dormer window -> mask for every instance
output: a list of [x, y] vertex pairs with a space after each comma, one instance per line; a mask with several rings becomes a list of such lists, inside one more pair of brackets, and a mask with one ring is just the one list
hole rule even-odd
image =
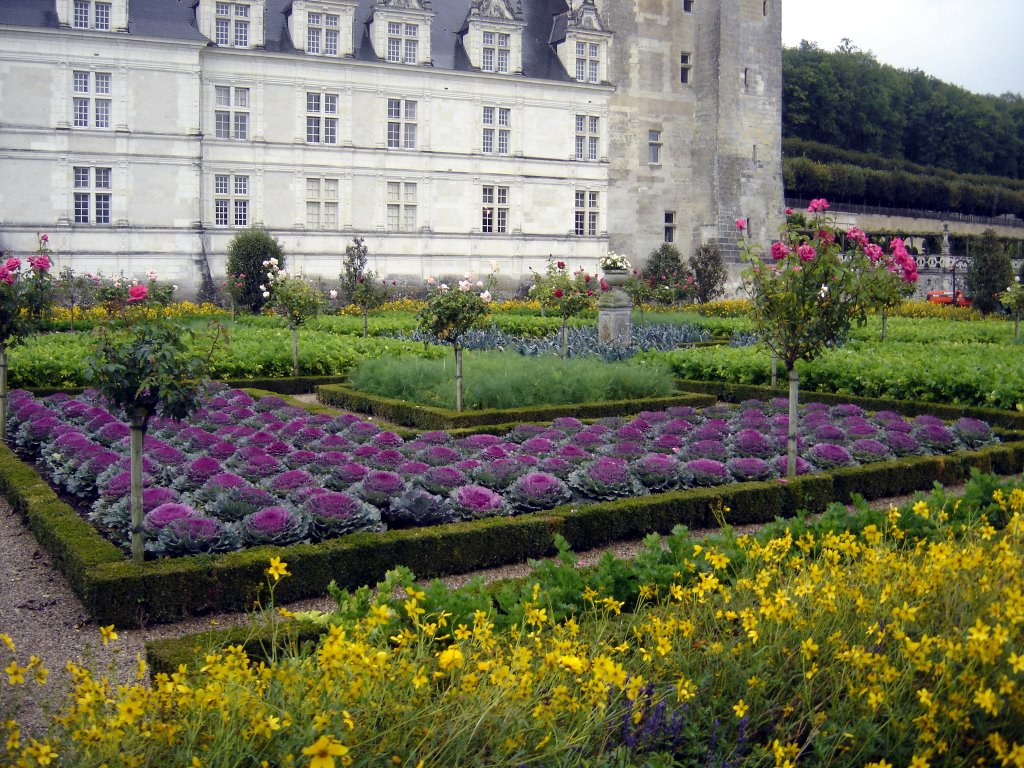
[[375, 53], [384, 61], [395, 64], [412, 65], [429, 65], [431, 61], [431, 26], [435, 12], [431, 8], [430, 0], [374, 0], [370, 28], [370, 37]]
[[288, 20], [288, 30], [296, 48], [310, 55], [330, 57], [348, 56], [352, 54], [352, 29], [354, 13], [358, 4], [357, 0], [294, 0]]
[[215, 41], [219, 46], [248, 47], [250, 35], [250, 7], [242, 3], [216, 2]]
[[558, 56], [568, 74], [580, 83], [597, 84], [609, 81], [608, 58], [612, 35], [606, 30], [593, 0], [583, 0], [578, 9], [556, 17], [552, 31], [550, 42], [557, 47]]
[[576, 46], [576, 81], [581, 82], [597, 83], [600, 79], [600, 45], [597, 43], [577, 41]]
[[525, 25], [520, 5], [506, 0], [482, 0], [472, 4], [461, 34], [463, 46], [473, 66], [484, 72], [500, 74], [522, 73], [522, 36]]
[[264, 0], [199, 0], [196, 9], [197, 26], [202, 33], [220, 47], [246, 48], [261, 47], [264, 43], [263, 26]]
[[511, 36], [507, 33], [484, 31], [482, 35], [482, 60], [481, 69], [486, 72], [496, 72], [504, 74], [509, 73], [509, 66], [511, 51]]
[[127, 0], [57, 0], [56, 7], [60, 24], [76, 30], [111, 31], [123, 31], [127, 29]]
[[397, 22], [388, 22], [387, 61], [394, 63], [417, 64], [419, 59], [419, 25]]

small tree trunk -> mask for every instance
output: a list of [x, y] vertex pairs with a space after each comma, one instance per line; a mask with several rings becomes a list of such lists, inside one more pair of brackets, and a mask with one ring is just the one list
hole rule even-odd
[[772, 354], [771, 359], [771, 377], [770, 384], [773, 389], [777, 386], [778, 362], [778, 357], [774, 354]]
[[455, 371], [456, 395], [456, 411], [460, 413], [463, 409], [463, 369], [462, 364], [463, 360], [462, 353], [462, 349], [457, 343], [454, 347], [456, 364]]
[[787, 477], [796, 477], [797, 440], [798, 432], [799, 376], [798, 372], [793, 366], [789, 371], [788, 428], [787, 451]]
[[75, 302], [71, 302], [70, 313], [70, 331], [74, 332], [75, 311], [76, 307]]
[[292, 355], [292, 372], [294, 377], [299, 377], [298, 346], [298, 328], [294, 326], [291, 330], [292, 336], [292, 347], [291, 351]]
[[0, 442], [6, 443], [8, 400], [8, 368], [7, 347], [5, 342], [0, 342]]
[[561, 332], [561, 359], [564, 361], [567, 357], [567, 318], [563, 317], [562, 319]]
[[881, 314], [881, 340], [885, 342], [887, 335], [887, 314], [883, 311]]
[[143, 459], [144, 431], [143, 427], [133, 420], [130, 427], [130, 495], [132, 528], [131, 529], [131, 548], [133, 562], [140, 563], [144, 561], [144, 545], [142, 528], [143, 520]]
[[368, 313], [364, 311], [362, 314], [363, 338], [368, 338]]

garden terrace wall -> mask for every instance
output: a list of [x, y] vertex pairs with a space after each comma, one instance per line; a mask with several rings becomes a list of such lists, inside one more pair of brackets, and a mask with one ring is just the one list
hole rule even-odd
[[574, 550], [580, 551], [653, 532], [669, 532], [677, 523], [695, 528], [713, 524], [715, 506], [729, 506], [729, 524], [762, 523], [803, 510], [820, 511], [833, 501], [846, 501], [854, 491], [870, 498], [930, 489], [935, 481], [949, 484], [964, 480], [971, 467], [1009, 475], [1024, 470], [1024, 433], [1006, 433], [1005, 442], [963, 454], [913, 458], [797, 478], [788, 482], [739, 483], [583, 505], [572, 505], [527, 515], [388, 532], [354, 534], [317, 544], [257, 548], [226, 554], [174, 558], [134, 564], [64, 503], [34, 469], [18, 460], [6, 447], [0, 447], [0, 490], [53, 558], [90, 616], [99, 623], [129, 626], [145, 622], [164, 622], [209, 611], [249, 610], [265, 585], [267, 564], [273, 556], [285, 558], [294, 577], [280, 583], [275, 596], [281, 603], [324, 594], [331, 579], [346, 588], [376, 583], [393, 567], [405, 564], [423, 579], [524, 561], [554, 553], [554, 535], [561, 532]]
[[[947, 421], [953, 421], [965, 417], [983, 420], [995, 427], [1011, 430], [1024, 430], [1024, 413], [976, 406], [864, 397], [838, 393], [829, 393], [801, 390], [800, 403], [819, 402], [831, 405], [847, 403], [857, 405], [868, 411], [892, 410], [907, 416], [930, 414]], [[748, 399], [767, 400], [788, 395], [788, 389], [717, 381], [703, 381], [676, 379], [676, 385], [679, 390], [710, 395], [723, 402], [738, 403]]]
[[683, 393], [667, 397], [528, 407], [513, 409], [487, 409], [462, 412], [417, 404], [403, 400], [380, 397], [337, 384], [317, 387], [317, 397], [321, 403], [340, 409], [366, 413], [393, 423], [425, 430], [442, 430], [548, 421], [559, 417], [594, 418], [635, 414], [643, 410], [662, 410], [674, 406], [706, 407], [715, 404], [715, 396], [689, 393]]

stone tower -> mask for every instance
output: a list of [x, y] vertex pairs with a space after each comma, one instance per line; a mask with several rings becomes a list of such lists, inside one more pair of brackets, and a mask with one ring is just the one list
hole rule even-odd
[[672, 241], [686, 258], [706, 241], [720, 244], [734, 279], [738, 271], [736, 218], [748, 218], [752, 240], [767, 245], [782, 222], [783, 192], [781, 154], [781, 0], [595, 0], [607, 27], [614, 32], [609, 71], [616, 90], [610, 104], [610, 180], [608, 229], [611, 249], [641, 261], [663, 242]]

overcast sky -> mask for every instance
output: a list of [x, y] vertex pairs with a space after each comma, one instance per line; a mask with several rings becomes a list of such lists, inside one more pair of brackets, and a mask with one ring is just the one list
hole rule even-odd
[[829, 51], [837, 49], [842, 38], [847, 37], [861, 50], [872, 52], [880, 62], [902, 69], [916, 69], [976, 93], [999, 95], [1008, 91], [1024, 95], [1024, 0], [822, 0], [783, 0], [783, 44], [795, 48], [804, 38]]

